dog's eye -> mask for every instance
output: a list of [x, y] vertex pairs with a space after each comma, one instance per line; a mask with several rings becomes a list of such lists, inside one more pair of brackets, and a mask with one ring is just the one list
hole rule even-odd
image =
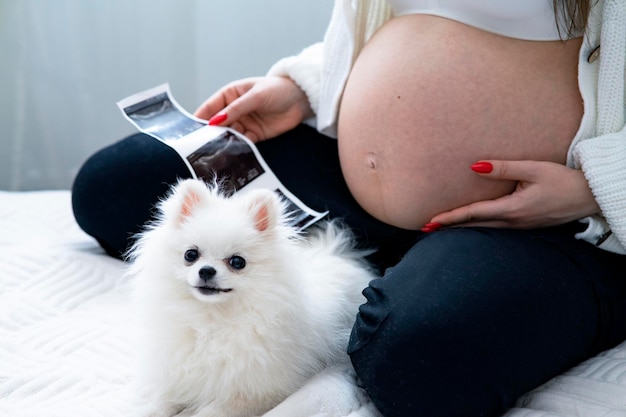
[[228, 259], [228, 263], [233, 269], [238, 270], [242, 269], [246, 266], [246, 262], [244, 258], [240, 256], [235, 255]]
[[197, 249], [188, 249], [184, 254], [184, 258], [186, 262], [192, 263], [196, 261], [199, 257], [199, 253]]

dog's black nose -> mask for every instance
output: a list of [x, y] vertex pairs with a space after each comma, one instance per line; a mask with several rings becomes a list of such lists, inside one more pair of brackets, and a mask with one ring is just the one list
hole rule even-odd
[[202, 267], [199, 271], [199, 276], [204, 282], [208, 282], [210, 280], [215, 276], [217, 271], [213, 267], [209, 266], [204, 266], [206, 267]]

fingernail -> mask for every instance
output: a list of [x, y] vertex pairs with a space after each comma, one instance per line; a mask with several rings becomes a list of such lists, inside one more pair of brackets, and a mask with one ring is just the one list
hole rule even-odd
[[424, 225], [421, 229], [421, 231], [425, 233], [430, 233], [439, 230], [442, 226], [442, 224], [437, 222], [432, 222]]
[[478, 173], [487, 174], [492, 172], [493, 170], [493, 165], [489, 162], [481, 161], [471, 165], [471, 169], [476, 172]]
[[209, 119], [208, 124], [213, 126], [214, 125], [218, 125], [225, 121], [227, 118], [227, 114], [225, 113], [218, 113]]

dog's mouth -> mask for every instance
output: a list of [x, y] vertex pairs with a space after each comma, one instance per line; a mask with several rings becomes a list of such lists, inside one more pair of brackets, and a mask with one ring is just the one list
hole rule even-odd
[[231, 291], [233, 290], [229, 288], [223, 289], [225, 288], [220, 288], [208, 286], [194, 286], [196, 287], [192, 287], [197, 290], [200, 294], [208, 296], [208, 295], [212, 295], [222, 293], [226, 293]]

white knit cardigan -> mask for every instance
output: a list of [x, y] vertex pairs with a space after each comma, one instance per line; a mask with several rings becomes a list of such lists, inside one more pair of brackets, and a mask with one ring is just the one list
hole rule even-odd
[[[576, 236], [603, 249], [626, 255], [626, 103], [625, 99], [626, 55], [626, 0], [600, 0], [594, 3], [579, 58], [579, 84], [584, 103], [584, 115], [578, 132], [571, 144], [568, 155], [568, 166], [583, 171], [603, 213], [580, 220], [588, 225], [586, 230]], [[392, 17], [391, 9], [385, 0], [336, 0], [330, 23], [323, 41], [306, 48], [298, 55], [282, 59], [270, 69], [269, 75], [289, 76], [305, 91], [316, 116], [307, 122], [328, 136], [336, 137], [338, 109], [345, 84], [355, 59], [371, 35], [387, 20]], [[593, 51], [601, 45], [598, 59], [589, 59]]]

